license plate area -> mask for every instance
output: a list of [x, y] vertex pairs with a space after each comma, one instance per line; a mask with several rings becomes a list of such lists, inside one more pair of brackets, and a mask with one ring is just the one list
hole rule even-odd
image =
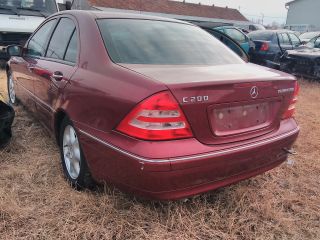
[[214, 135], [218, 137], [222, 137], [246, 133], [247, 132], [255, 131], [269, 127], [272, 123], [276, 116], [277, 102], [273, 101], [266, 101], [262, 102], [255, 102], [243, 103], [227, 104], [217, 105], [209, 108], [209, 116], [211, 124], [211, 128]]

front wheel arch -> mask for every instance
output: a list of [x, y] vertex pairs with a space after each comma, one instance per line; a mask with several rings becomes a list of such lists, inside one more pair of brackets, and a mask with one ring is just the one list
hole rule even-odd
[[65, 111], [60, 109], [61, 110], [58, 110], [54, 116], [54, 132], [56, 141], [59, 147], [60, 141], [59, 143], [59, 138], [61, 127], [61, 125], [63, 121], [66, 117], [70, 119], [66, 112]]
[[[9, 66], [7, 63], [6, 67], [7, 85], [7, 91], [9, 102], [12, 106], [18, 105], [19, 99], [17, 98], [16, 85], [14, 81], [12, 71], [11, 71]], [[14, 95], [14, 100], [12, 100], [11, 95], [13, 93]], [[12, 92], [11, 91], [11, 81], [13, 85], [12, 86], [13, 92]]]
[[9, 64], [6, 64], [5, 68], [6, 70], [7, 75], [8, 74], [10, 70]]

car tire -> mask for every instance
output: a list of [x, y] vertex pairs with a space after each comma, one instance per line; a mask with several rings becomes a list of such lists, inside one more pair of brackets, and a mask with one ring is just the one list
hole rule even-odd
[[16, 95], [15, 86], [13, 78], [11, 71], [8, 71], [7, 74], [7, 87], [9, 102], [12, 105], [16, 105], [18, 104], [18, 100]]
[[60, 150], [62, 167], [66, 178], [73, 188], [77, 190], [81, 190], [87, 188], [92, 189], [96, 185], [92, 177], [80, 145], [77, 132], [69, 118], [65, 117], [61, 124], [59, 136], [59, 146]]

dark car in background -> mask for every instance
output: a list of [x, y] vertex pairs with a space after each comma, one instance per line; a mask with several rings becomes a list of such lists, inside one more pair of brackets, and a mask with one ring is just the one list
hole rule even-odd
[[303, 45], [298, 48], [294, 50], [289, 50], [281, 57], [280, 62], [280, 70], [296, 75], [305, 77], [307, 78], [319, 80], [320, 78], [320, 36], [317, 36], [310, 41], [305, 45]]
[[250, 23], [248, 24], [236, 24], [235, 26], [239, 28], [245, 33], [249, 33], [253, 31], [263, 30], [267, 30], [266, 29], [263, 25], [259, 24]]
[[0, 149], [7, 145], [10, 140], [12, 136], [12, 133], [11, 126], [13, 122], [15, 114], [14, 110], [11, 106], [7, 104], [1, 94], [0, 92]]
[[302, 44], [299, 38], [294, 32], [286, 30], [263, 30], [261, 31], [255, 31], [248, 34], [248, 36], [252, 39], [255, 44], [255, 50], [250, 53], [250, 58], [251, 62], [262, 65], [277, 69], [281, 68], [280, 67], [280, 59], [283, 54], [288, 50], [292, 50], [297, 48]]

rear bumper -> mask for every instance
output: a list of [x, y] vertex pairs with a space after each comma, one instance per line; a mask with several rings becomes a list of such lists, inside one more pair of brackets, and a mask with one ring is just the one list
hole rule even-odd
[[[299, 130], [294, 121], [295, 127], [288, 131], [280, 133], [279, 131], [266, 138], [243, 145], [234, 146], [229, 148], [225, 146], [213, 147], [215, 151], [170, 158], [157, 158], [143, 157], [134, 153], [130, 153], [98, 138], [83, 130], [80, 130], [80, 137], [85, 156], [93, 175], [96, 180], [111, 183], [129, 192], [148, 198], [166, 200], [171, 200], [183, 198], [202, 193], [246, 179], [271, 169], [285, 161], [287, 157], [287, 153], [283, 149], [290, 149], [298, 136]], [[185, 149], [190, 148], [191, 144], [187, 145], [187, 142], [183, 141], [181, 143]], [[153, 144], [154, 153], [158, 151], [156, 144]], [[188, 141], [198, 141], [193, 138]], [[197, 148], [192, 150], [196, 152]]]

